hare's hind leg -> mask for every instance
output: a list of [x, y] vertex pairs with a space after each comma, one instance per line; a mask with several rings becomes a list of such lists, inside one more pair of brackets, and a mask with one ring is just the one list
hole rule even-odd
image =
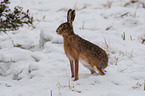
[[97, 67], [96, 67], [98, 70], [100, 75], [105, 75], [105, 74], [102, 69], [103, 68]]
[[73, 60], [69, 59], [70, 63], [71, 71], [71, 73], [72, 77], [71, 75], [72, 79], [74, 76], [74, 65]]
[[89, 69], [92, 75], [93, 74], [97, 72], [92, 69]]
[[90, 65], [83, 64], [84, 66], [90, 70], [91, 74], [97, 73], [96, 72], [93, 68], [92, 69]]
[[96, 72], [86, 60], [82, 59], [80, 59], [80, 61], [84, 67], [85, 67], [90, 70], [91, 74], [97, 73]]

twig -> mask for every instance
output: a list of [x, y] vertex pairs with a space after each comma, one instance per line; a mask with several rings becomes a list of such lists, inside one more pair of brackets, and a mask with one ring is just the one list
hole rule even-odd
[[1, 31], [4, 33], [8, 36], [12, 43], [13, 47], [15, 47], [14, 43], [14, 39], [13, 41], [12, 39], [8, 34], [6, 31]]
[[144, 92], [145, 90], [145, 79], [144, 81]]
[[124, 39], [122, 40], [125, 40], [125, 32], [122, 32], [124, 33], [120, 36]]
[[51, 91], [51, 96], [52, 96], [52, 89]]
[[123, 17], [129, 14], [129, 12], [127, 12], [123, 14], [120, 16]]

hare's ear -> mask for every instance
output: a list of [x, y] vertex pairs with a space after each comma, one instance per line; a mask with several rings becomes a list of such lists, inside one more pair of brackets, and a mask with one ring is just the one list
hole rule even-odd
[[75, 18], [75, 11], [74, 9], [71, 13], [71, 21], [73, 22]]
[[72, 9], [69, 9], [67, 13], [67, 22], [70, 22], [71, 20], [71, 15]]
[[75, 17], [75, 10], [69, 9], [67, 15], [67, 21], [72, 27], [72, 22], [74, 21]]

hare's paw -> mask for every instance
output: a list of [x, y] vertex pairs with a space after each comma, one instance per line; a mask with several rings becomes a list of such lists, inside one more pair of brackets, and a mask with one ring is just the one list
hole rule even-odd
[[75, 78], [74, 81], [80, 80], [79, 79], [79, 78]]
[[74, 78], [74, 75], [72, 75], [71, 78]]

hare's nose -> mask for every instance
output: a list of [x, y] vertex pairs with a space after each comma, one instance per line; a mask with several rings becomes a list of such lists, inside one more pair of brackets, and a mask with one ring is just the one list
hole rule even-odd
[[58, 30], [56, 30], [56, 33], [58, 33]]

